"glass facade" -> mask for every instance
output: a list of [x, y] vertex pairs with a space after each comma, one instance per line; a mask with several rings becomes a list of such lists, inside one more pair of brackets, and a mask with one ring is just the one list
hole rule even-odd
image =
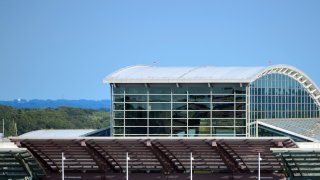
[[287, 75], [275, 73], [271, 73], [262, 76], [249, 84], [232, 83], [208, 84], [189, 84], [185, 83], [179, 84], [163, 84], [159, 83], [149, 84], [112, 84], [112, 131], [113, 136], [164, 136], [193, 137], [200, 136], [204, 137], [223, 136], [258, 136], [257, 126], [255, 122], [259, 119], [269, 119], [320, 118], [320, 109], [312, 97], [299, 82]]
[[320, 117], [318, 104], [316, 104], [314, 100], [299, 82], [286, 75], [273, 73], [262, 76], [250, 84], [250, 121], [252, 125], [250, 129], [251, 130], [250, 135], [257, 135], [255, 124], [254, 122], [258, 119], [265, 119], [288, 118], [318, 118]]
[[117, 86], [112, 86], [113, 132], [113, 136], [175, 136], [182, 137], [186, 136], [190, 137], [203, 136], [246, 136], [246, 103], [247, 99], [246, 92], [246, 87], [240, 87], [240, 84], [214, 84], [213, 87], [209, 87], [208, 84], [180, 84], [178, 88], [176, 84], [150, 84], [149, 87], [145, 87], [144, 84], [117, 84]]

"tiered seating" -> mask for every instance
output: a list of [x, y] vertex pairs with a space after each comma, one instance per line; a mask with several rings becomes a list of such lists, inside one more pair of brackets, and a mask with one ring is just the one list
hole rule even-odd
[[45, 176], [45, 175], [43, 171], [40, 167], [38, 163], [34, 160], [31, 154], [25, 149], [20, 149], [14, 148], [16, 149], [0, 149], [0, 179], [21, 179], [33, 177], [31, 178], [37, 178]]
[[126, 168], [126, 152], [128, 152], [130, 158], [129, 163], [129, 167], [130, 171], [143, 172], [149, 171], [147, 172], [153, 171], [160, 172], [162, 169], [162, 167], [156, 156], [149, 150], [144, 141], [137, 139], [132, 140], [109, 140], [111, 141], [100, 140], [90, 141], [95, 144], [94, 147], [99, 150], [99, 152], [104, 154], [104, 155], [108, 161], [112, 162], [113, 165], [116, 166], [116, 169], [122, 169], [123, 172]]
[[155, 144], [164, 152], [169, 156], [172, 161], [181, 169], [189, 171], [190, 167], [190, 152], [192, 152], [193, 159], [193, 170], [197, 171], [220, 172], [224, 172], [228, 171], [228, 170], [217, 151], [204, 140], [191, 140], [184, 139], [182, 140], [173, 141], [171, 140], [155, 140]]
[[251, 140], [241, 140], [243, 141], [235, 140], [225, 140], [219, 141], [219, 143], [227, 152], [233, 156], [233, 157], [239, 164], [244, 170], [248, 170], [252, 172], [257, 170], [258, 164], [258, 153], [260, 153], [260, 157], [263, 159], [260, 161], [260, 165], [261, 171], [280, 171], [281, 167], [279, 163], [275, 157], [272, 153], [270, 149], [271, 148], [277, 147], [277, 144], [273, 141], [272, 140], [266, 141], [262, 141], [258, 139], [253, 139]]
[[50, 140], [46, 139], [25, 139], [16, 142], [18, 144], [29, 149], [29, 150], [41, 164], [47, 173], [58, 173], [61, 169], [61, 153], [64, 152], [66, 158], [65, 163], [65, 172], [95, 173], [123, 173], [126, 169], [126, 153], [129, 152], [129, 171], [132, 173], [159, 173], [166, 174], [190, 172], [190, 154], [192, 151], [193, 157], [193, 169], [195, 173], [224, 173], [228, 172], [237, 173], [249, 173], [257, 170], [258, 157], [258, 153], [261, 152], [261, 171], [268, 172], [281, 171], [282, 169], [278, 161], [270, 150], [270, 148], [281, 147], [292, 147], [297, 146], [289, 139], [267, 139], [223, 138], [210, 139], [202, 138], [92, 138], [87, 137], [76, 139], [54, 139]]
[[64, 164], [65, 171], [76, 172], [80, 171], [84, 172], [88, 170], [91, 171], [96, 171], [99, 169], [96, 163], [85, 149], [85, 148], [81, 146], [79, 142], [75, 140], [31, 140], [24, 142], [26, 141], [21, 142], [21, 146], [28, 148], [32, 152], [34, 152], [47, 162], [53, 171], [57, 171], [61, 170], [62, 162], [62, 152], [64, 152], [65, 159]]
[[311, 177], [320, 176], [320, 151], [318, 150], [305, 150], [301, 151], [293, 149], [273, 149], [274, 154], [278, 159], [280, 161], [283, 168], [288, 177], [306, 177], [304, 178], [310, 177], [309, 179], [313, 179]]

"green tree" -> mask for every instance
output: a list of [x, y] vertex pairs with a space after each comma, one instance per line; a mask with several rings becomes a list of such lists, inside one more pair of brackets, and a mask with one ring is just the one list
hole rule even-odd
[[110, 120], [109, 112], [106, 112], [102, 110], [83, 109], [79, 108], [63, 107], [56, 108], [36, 109], [16, 109], [11, 107], [5, 106], [0, 105], [0, 119], [5, 118], [5, 136], [13, 136], [16, 134], [15, 123], [17, 123], [17, 131], [18, 135], [31, 131], [35, 130], [44, 129], [96, 129], [105, 127], [109, 126]]

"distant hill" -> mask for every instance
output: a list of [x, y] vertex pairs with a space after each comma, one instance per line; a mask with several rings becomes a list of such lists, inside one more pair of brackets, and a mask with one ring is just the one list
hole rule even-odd
[[0, 101], [0, 104], [3, 105], [10, 106], [16, 108], [54, 108], [63, 107], [63, 106], [76, 108], [93, 109], [100, 109], [108, 111], [110, 110], [110, 100], [69, 100], [65, 99], [51, 100], [40, 100], [36, 99], [30, 100], [18, 99], [14, 99], [16, 100], [8, 101]]

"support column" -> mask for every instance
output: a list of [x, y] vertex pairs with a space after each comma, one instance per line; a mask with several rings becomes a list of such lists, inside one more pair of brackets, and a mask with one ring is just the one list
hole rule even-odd
[[24, 160], [20, 153], [15, 153], [17, 154], [13, 154], [14, 157], [19, 163], [23, 168], [28, 175], [31, 179], [36, 178], [36, 174], [35, 176], [34, 174], [28, 163]]
[[177, 166], [170, 160], [168, 156], [163, 153], [160, 149], [149, 140], [145, 142], [144, 142], [147, 147], [156, 157], [158, 161], [159, 161], [163, 168], [164, 172], [164, 174], [169, 174], [179, 172], [182, 170], [179, 170]]
[[[32, 146], [27, 144], [28, 143], [22, 142], [16, 142], [19, 148], [20, 146], [28, 149], [28, 150], [32, 155], [35, 159], [40, 165], [47, 175], [52, 173], [60, 171], [59, 170], [59, 166], [55, 164], [55, 162], [44, 153], [40, 150], [38, 148], [36, 153], [33, 149], [34, 148], [36, 147], [31, 148], [33, 147]], [[48, 158], [51, 163], [56, 167], [56, 171], [52, 169], [52, 167], [41, 157], [40, 156], [37, 152], [41, 153], [42, 154], [47, 158]]]
[[283, 167], [283, 168], [287, 177], [289, 177], [291, 180], [294, 176], [294, 174], [291, 169], [289, 164], [285, 159], [281, 153], [279, 154]]
[[246, 170], [243, 170], [236, 160], [223, 148], [220, 144], [214, 141], [210, 142], [208, 142], [210, 146], [218, 152], [221, 158], [226, 165], [230, 171], [231, 172], [233, 173], [238, 172], [242, 172]]
[[120, 170], [116, 170], [114, 166], [110, 163], [108, 159], [97, 151], [95, 147], [93, 146], [97, 146], [86, 142], [87, 141], [81, 141], [80, 143], [82, 147], [84, 147], [87, 151], [90, 156], [91, 156], [98, 166], [100, 170], [101, 170], [106, 173], [122, 172], [121, 168], [119, 165]]

